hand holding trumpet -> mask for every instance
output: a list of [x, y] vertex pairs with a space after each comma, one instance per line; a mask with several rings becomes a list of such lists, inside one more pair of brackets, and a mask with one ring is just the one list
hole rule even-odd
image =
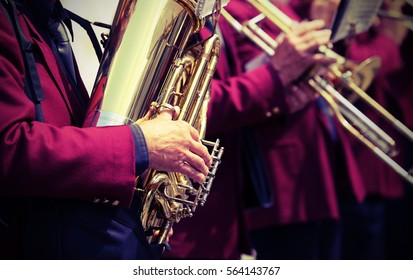
[[325, 29], [325, 23], [321, 20], [312, 20], [314, 21], [303, 22], [299, 23], [293, 27], [291, 31], [287, 34], [280, 35], [277, 39], [278, 46], [270, 61], [272, 65], [278, 72], [281, 82], [289, 88], [286, 98], [288, 104], [291, 112], [295, 112], [303, 108], [309, 101], [313, 100], [315, 96], [314, 91], [306, 87], [302, 87], [294, 84], [294, 82], [299, 80], [305, 72], [315, 65], [327, 66], [337, 61], [334, 58], [328, 57], [318, 51], [321, 46], [328, 44], [331, 33], [330, 29]]
[[290, 33], [282, 35], [277, 38], [278, 46], [274, 55], [271, 59], [271, 63], [276, 70], [278, 71], [280, 78], [284, 85], [287, 85], [300, 77], [310, 67], [316, 64], [327, 65], [334, 63], [335, 59], [328, 57], [318, 52], [319, 47], [328, 44], [331, 33], [329, 29], [324, 28], [324, 22], [321, 20], [314, 20], [312, 21], [299, 23], [293, 27]]

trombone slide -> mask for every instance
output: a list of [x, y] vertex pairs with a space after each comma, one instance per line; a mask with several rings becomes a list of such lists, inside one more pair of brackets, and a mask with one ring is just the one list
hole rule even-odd
[[[308, 84], [315, 90], [320, 93], [321, 97], [327, 101], [335, 113], [341, 124], [354, 136], [398, 174], [413, 186], [413, 181], [412, 170], [407, 171], [394, 160], [391, 158], [397, 153], [394, 140], [373, 123], [352, 104], [346, 99], [321, 77], [315, 76], [314, 79], [309, 79]], [[363, 128], [370, 124], [374, 124], [369, 129]], [[360, 131], [354, 128], [354, 126], [359, 127]], [[352, 124], [348, 123], [347, 119], [349, 119]], [[366, 120], [366, 124], [362, 123]]]
[[[370, 149], [396, 172], [413, 185], [412, 171], [407, 171], [391, 158], [396, 154], [395, 141], [362, 113], [350, 102], [345, 98], [333, 87], [319, 75], [313, 75], [313, 77], [307, 78], [307, 83], [315, 90], [321, 94], [331, 106], [341, 124], [352, 134]], [[338, 78], [340, 85], [355, 93], [392, 125], [409, 140], [413, 143], [413, 132], [393, 116], [359, 87], [354, 81], [349, 72], [343, 73], [339, 70], [339, 66], [344, 65], [346, 59], [333, 51], [329, 46], [321, 46], [318, 51], [329, 57], [335, 58], [337, 62], [326, 69], [328, 71]], [[279, 28], [283, 32], [288, 34], [296, 23], [268, 0], [246, 0], [261, 13], [259, 19], [267, 18]], [[262, 36], [263, 31], [253, 32], [257, 25], [245, 24], [238, 23], [227, 11], [223, 11], [222, 15], [227, 19], [234, 28], [248, 37], [259, 47], [269, 55], [274, 55], [276, 46], [275, 40], [266, 40], [266, 36]], [[253, 22], [259, 18], [254, 18]]]

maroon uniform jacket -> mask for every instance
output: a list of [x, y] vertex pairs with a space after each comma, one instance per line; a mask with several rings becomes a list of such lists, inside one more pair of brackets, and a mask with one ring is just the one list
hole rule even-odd
[[394, 76], [392, 80], [393, 84], [393, 88], [397, 93], [401, 94], [401, 104], [403, 116], [403, 120], [407, 126], [411, 129], [413, 129], [413, 115], [412, 117], [413, 109], [413, 97], [412, 99], [413, 92], [413, 77], [412, 73], [413, 65], [412, 66], [413, 59], [413, 55], [410, 50], [413, 45], [413, 31], [409, 31], [407, 36], [402, 45], [402, 49], [403, 67], [396, 74], [398, 78], [397, 80]]
[[[243, 67], [250, 60], [262, 52], [245, 37], [238, 34], [224, 19], [220, 19], [220, 26], [224, 40], [224, 44], [213, 84], [208, 114], [208, 137], [219, 137], [225, 149], [224, 155], [206, 205], [190, 218], [175, 225], [174, 234], [170, 241], [172, 250], [168, 255], [178, 258], [213, 258], [218, 259], [239, 257], [240, 252], [248, 252], [248, 240], [241, 237], [245, 236], [244, 216], [239, 209], [244, 205], [242, 192], [248, 187], [248, 180], [245, 179], [248, 172], [242, 162], [245, 148], [241, 135], [241, 130], [246, 127], [252, 132], [259, 150], [264, 157], [264, 161], [270, 176], [273, 204], [270, 208], [258, 208], [247, 211], [246, 220], [248, 228], [255, 228], [324, 219], [337, 219], [339, 215], [337, 197], [337, 187], [333, 180], [333, 168], [329, 153], [333, 153], [333, 145], [329, 142], [325, 122], [316, 104], [311, 104], [297, 114], [289, 114], [284, 95], [284, 89], [275, 70], [271, 66], [264, 64], [249, 72], [244, 72]], [[340, 139], [339, 148], [344, 157], [339, 164], [343, 169], [346, 188], [340, 191], [360, 201], [364, 196], [364, 190], [346, 136], [338, 129]], [[239, 3], [244, 1], [232, 0], [225, 9], [229, 11], [241, 21], [257, 16], [257, 11]], [[271, 25], [265, 25], [270, 34], [274, 36], [279, 32]]]
[[[352, 154], [346, 133], [338, 123], [335, 124], [338, 139], [334, 146], [328, 134], [326, 119], [316, 103], [311, 103], [301, 111], [294, 114], [289, 114], [282, 110], [273, 110], [274, 114], [269, 119], [253, 126], [254, 134], [267, 164], [272, 182], [274, 199], [273, 207], [248, 211], [248, 217], [252, 228], [318, 220], [328, 218], [337, 219], [339, 215], [337, 196], [352, 196], [361, 202], [365, 192], [356, 163]], [[244, 64], [259, 54], [260, 50], [243, 38], [238, 36], [239, 55]], [[237, 2], [243, 2], [236, 0], [230, 3], [228, 10], [241, 22], [258, 14], [256, 10], [245, 5], [237, 6]], [[267, 33], [274, 37], [278, 35], [279, 31], [272, 23], [265, 21], [262, 26]], [[280, 6], [289, 17], [297, 19], [293, 12], [286, 6]], [[335, 170], [339, 171], [336, 182], [333, 178]], [[273, 89], [273, 95], [284, 94]]]
[[[403, 105], [399, 98], [404, 94], [400, 91], [397, 91], [395, 86], [394, 75], [399, 74], [402, 65], [399, 47], [394, 41], [379, 30], [359, 35], [350, 45], [348, 51], [348, 58], [359, 63], [373, 56], [378, 56], [381, 60], [381, 66], [367, 92], [382, 106], [397, 118], [401, 120], [403, 116], [400, 111]], [[403, 194], [404, 179], [380, 159], [370, 150], [365, 148], [360, 142], [354, 142], [352, 146], [355, 153], [368, 195], [386, 198], [400, 198]], [[382, 117], [363, 102], [357, 102], [356, 105], [375, 123], [395, 139], [399, 154], [393, 159], [403, 167], [406, 155], [404, 138]]]
[[[41, 103], [45, 122], [35, 122], [35, 111], [33, 102], [28, 98], [24, 90], [25, 69], [20, 48], [13, 30], [3, 11], [0, 10], [0, 128], [0, 196], [4, 199], [16, 197], [37, 197], [59, 199], [71, 199], [117, 205], [125, 208], [129, 207], [134, 193], [135, 169], [134, 143], [130, 128], [126, 126], [95, 128], [81, 128], [85, 112], [60, 67], [51, 49], [36, 30], [26, 16], [19, 12], [19, 20], [24, 34], [33, 44], [33, 51], [42, 88], [46, 99]], [[78, 78], [79, 86], [82, 96], [87, 103], [88, 96], [79, 76]], [[10, 241], [1, 239], [1, 247]]]

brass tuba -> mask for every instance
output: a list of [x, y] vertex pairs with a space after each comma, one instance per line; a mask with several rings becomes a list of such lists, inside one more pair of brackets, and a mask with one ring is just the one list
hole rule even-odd
[[[371, 107], [385, 120], [391, 124], [396, 130], [408, 140], [413, 142], [413, 132], [367, 94], [364, 90], [373, 79], [376, 69], [381, 65], [377, 59], [370, 59], [362, 63], [357, 67], [351, 70], [347, 66], [348, 60], [336, 53], [328, 46], [321, 46], [318, 51], [329, 57], [335, 58], [337, 62], [326, 69], [316, 69], [301, 80], [301, 85], [309, 87], [319, 93], [328, 103], [342, 126], [355, 137], [398, 174], [413, 186], [413, 167], [408, 170], [398, 164], [393, 158], [397, 153], [396, 143], [390, 136], [373, 122], [355, 106], [350, 102], [352, 98], [358, 98]], [[274, 55], [277, 45], [275, 40], [259, 27], [258, 22], [266, 18], [270, 21], [284, 33], [289, 33], [295, 22], [268, 0], [245, 0], [261, 13], [247, 22], [240, 23], [229, 13], [223, 9], [221, 14], [239, 33], [243, 34], [270, 56]], [[334, 76], [339, 86], [351, 92], [352, 96], [346, 98], [327, 80], [323, 76], [324, 72]], [[362, 71], [361, 76], [365, 76], [360, 86], [357, 82], [357, 71]]]
[[[205, 24], [206, 16], [202, 14], [206, 1], [184, 0], [120, 0], [114, 18], [109, 38], [105, 44], [105, 50], [100, 64], [84, 126], [99, 126], [131, 124], [146, 114], [151, 106], [157, 107], [154, 117], [161, 108], [181, 107], [178, 119], [186, 121], [198, 130], [203, 143], [209, 148], [213, 162], [205, 182], [198, 183], [179, 173], [148, 170], [137, 178], [136, 189], [142, 199], [142, 208], [140, 212], [142, 224], [147, 233], [149, 243], [164, 243], [173, 224], [182, 218], [191, 216], [198, 205], [204, 205], [224, 150], [219, 145], [219, 140], [212, 142], [204, 140], [207, 106], [211, 80], [216, 67], [220, 49], [220, 40], [215, 33], [204, 41], [191, 43], [191, 39]], [[221, 6], [221, 1], [215, 1], [209, 14], [216, 22]]]

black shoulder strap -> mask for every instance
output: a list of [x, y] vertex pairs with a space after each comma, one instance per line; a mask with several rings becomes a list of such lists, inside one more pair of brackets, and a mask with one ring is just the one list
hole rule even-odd
[[22, 31], [18, 20], [15, 3], [9, 0], [0, 0], [1, 7], [4, 7], [6, 18], [7, 16], [14, 30], [17, 37], [22, 54], [24, 62], [26, 74], [25, 77], [25, 91], [28, 96], [35, 104], [36, 116], [36, 121], [44, 122], [44, 118], [43, 113], [40, 102], [44, 100], [44, 96], [40, 82], [32, 49], [33, 44], [25, 37]]
[[[94, 31], [91, 24], [95, 24], [83, 18], [67, 9], [65, 9], [66, 12], [71, 19], [72, 20], [79, 24], [87, 33], [90, 39], [98, 59], [100, 62], [102, 55], [102, 50], [100, 46], [99, 42]], [[99, 25], [106, 28], [108, 27], [105, 25]]]

